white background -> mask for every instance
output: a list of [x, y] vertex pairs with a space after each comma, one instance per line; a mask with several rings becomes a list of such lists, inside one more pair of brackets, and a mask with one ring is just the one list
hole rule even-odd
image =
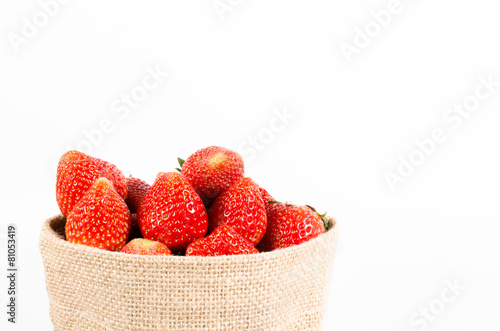
[[[467, 100], [473, 104], [477, 88], [485, 95], [479, 77], [500, 83], [499, 5], [491, 0], [461, 1], [401, 0], [398, 6], [387, 1], [253, 1], [221, 0], [227, 11], [217, 12], [213, 1], [71, 1], [59, 7], [46, 23], [38, 0], [2, 1], [0, 7], [1, 211], [1, 268], [6, 270], [6, 223], [18, 225], [18, 325], [6, 323], [7, 278], [0, 271], [1, 330], [51, 330], [41, 257], [37, 246], [43, 220], [57, 213], [54, 164], [67, 149], [82, 148], [151, 183], [157, 172], [173, 170], [177, 156], [186, 157], [199, 148], [217, 144], [239, 150], [246, 160], [246, 173], [280, 200], [313, 205], [338, 219], [340, 240], [323, 329], [339, 331], [386, 330], [499, 330], [500, 288], [499, 232], [500, 164], [499, 151], [500, 89], [498, 85], [460, 122], [447, 111]], [[125, 108], [120, 100], [123, 94], [140, 93], [143, 79], [155, 69], [170, 73], [133, 108]], [[385, 177], [388, 171], [398, 175], [398, 165], [411, 156], [418, 165], [391, 188]], [[447, 136], [424, 156], [415, 142], [429, 139], [436, 128]], [[394, 12], [382, 28], [370, 12], [389, 8]], [[358, 52], [346, 57], [340, 46], [354, 45], [357, 37]], [[112, 128], [105, 133], [95, 131], [103, 120]], [[358, 31], [369, 27], [371, 36], [364, 39]], [[28, 21], [39, 25], [35, 32], [26, 27]], [[279, 113], [288, 112], [288, 120], [279, 120]], [[449, 283], [457, 283], [459, 289], [449, 290]], [[429, 310], [426, 320], [421, 309]]]

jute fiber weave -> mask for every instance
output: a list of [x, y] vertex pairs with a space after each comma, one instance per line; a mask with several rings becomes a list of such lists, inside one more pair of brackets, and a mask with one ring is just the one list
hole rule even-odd
[[40, 240], [40, 248], [44, 264], [47, 290], [50, 302], [50, 316], [55, 330], [104, 330], [277, 330], [320, 330], [326, 305], [337, 240], [335, 221], [329, 217], [328, 232], [303, 244], [271, 252], [258, 254], [214, 257], [172, 256], [144, 256], [107, 251], [67, 242], [64, 235], [65, 217], [59, 214], [44, 222]]

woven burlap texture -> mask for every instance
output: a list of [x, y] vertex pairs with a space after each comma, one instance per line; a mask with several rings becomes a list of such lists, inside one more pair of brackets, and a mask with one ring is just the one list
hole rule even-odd
[[65, 218], [60, 214], [49, 219], [44, 223], [39, 244], [45, 269], [46, 285], [50, 303], [50, 316], [55, 330], [190, 330], [320, 330], [326, 305], [337, 240], [335, 221], [329, 217], [329, 231], [303, 244], [271, 252], [258, 254], [215, 257], [157, 256], [143, 256], [107, 251], [67, 242], [64, 238]]

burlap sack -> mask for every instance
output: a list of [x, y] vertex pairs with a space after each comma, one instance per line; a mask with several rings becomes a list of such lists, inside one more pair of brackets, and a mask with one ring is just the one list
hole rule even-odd
[[45, 271], [47, 291], [50, 301], [50, 316], [55, 330], [264, 330], [319, 330], [325, 310], [337, 239], [335, 221], [330, 218], [328, 232], [301, 245], [262, 254], [212, 257], [144, 256], [112, 252], [70, 243], [64, 240], [65, 219], [61, 214], [49, 219], [44, 223], [41, 235], [40, 245]]

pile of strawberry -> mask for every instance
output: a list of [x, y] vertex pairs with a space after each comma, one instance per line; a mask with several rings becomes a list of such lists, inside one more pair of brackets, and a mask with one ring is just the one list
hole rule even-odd
[[184, 161], [180, 158], [178, 172], [159, 172], [152, 186], [140, 179], [131, 177], [125, 178], [122, 172], [113, 164], [77, 151], [69, 151], [62, 156], [58, 164], [56, 189], [57, 203], [66, 220], [65, 232], [67, 241], [108, 250], [143, 255], [159, 255], [214, 256], [258, 253], [300, 244], [325, 232], [324, 215], [319, 215], [311, 206], [298, 206], [278, 202], [265, 190], [244, 174], [244, 165], [240, 154], [225, 148], [212, 146], [197, 151]]

